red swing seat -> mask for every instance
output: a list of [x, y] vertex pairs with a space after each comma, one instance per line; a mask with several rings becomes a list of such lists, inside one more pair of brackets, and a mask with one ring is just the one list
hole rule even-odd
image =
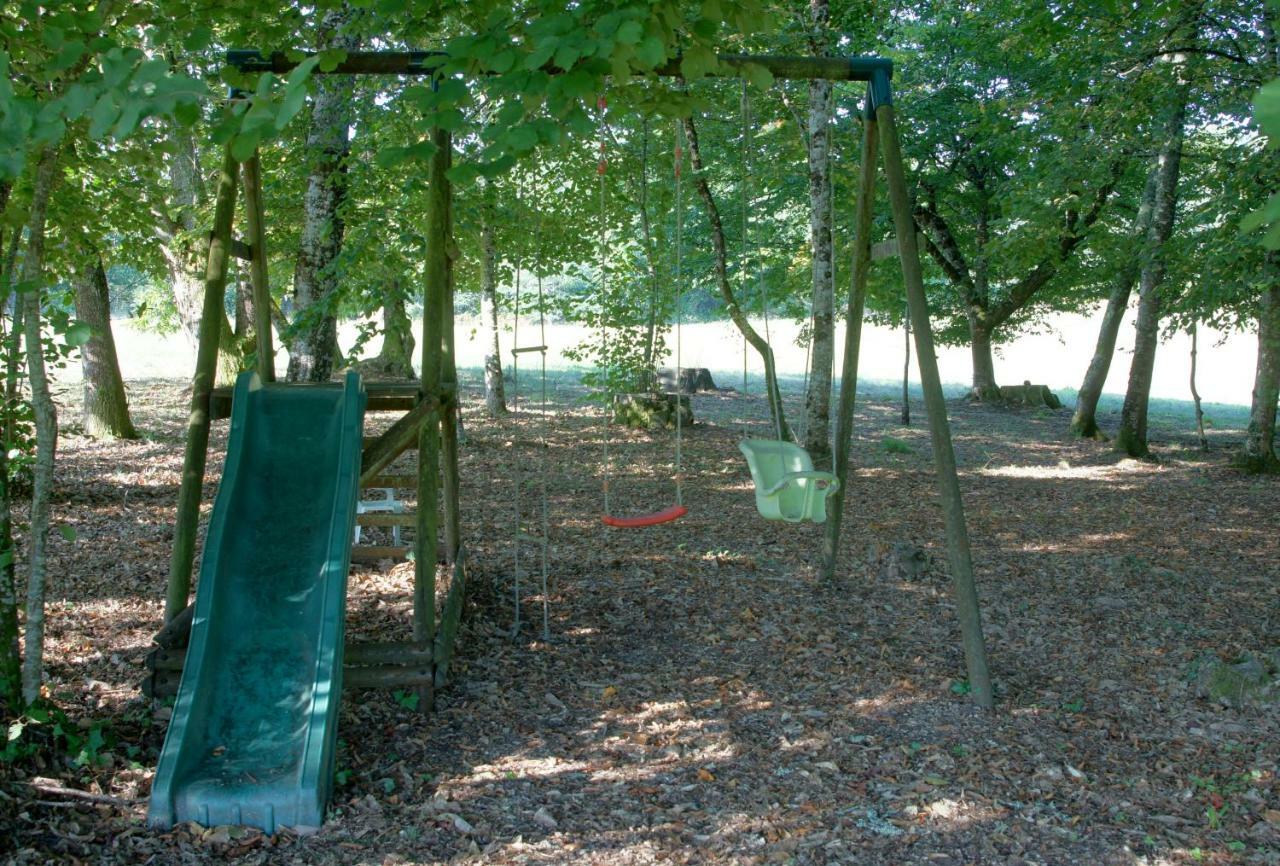
[[622, 528], [637, 528], [657, 525], [674, 521], [687, 514], [689, 509], [682, 505], [674, 505], [665, 509], [649, 514], [626, 517], [620, 517], [609, 515], [604, 515], [600, 518], [605, 525]]

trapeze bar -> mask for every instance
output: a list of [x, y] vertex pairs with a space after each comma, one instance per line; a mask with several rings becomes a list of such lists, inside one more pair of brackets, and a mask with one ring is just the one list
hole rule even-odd
[[[872, 81], [878, 78], [887, 81], [892, 75], [892, 63], [889, 59], [871, 56], [832, 57], [726, 54], [719, 56], [721, 76], [737, 76], [745, 67], [756, 66], [765, 68], [776, 78]], [[430, 75], [447, 61], [447, 55], [438, 51], [349, 51], [344, 60], [329, 70], [316, 69], [313, 74], [351, 74]], [[231, 49], [226, 54], [227, 63], [246, 73], [285, 73], [296, 67], [303, 58], [311, 56], [312, 52], [273, 52], [268, 55], [253, 49]], [[680, 76], [681, 63], [677, 57], [654, 71], [660, 76]], [[543, 71], [555, 74], [563, 71], [549, 62]]]

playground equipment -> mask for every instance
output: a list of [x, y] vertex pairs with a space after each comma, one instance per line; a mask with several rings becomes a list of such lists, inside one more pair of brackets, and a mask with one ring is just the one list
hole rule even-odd
[[[689, 510], [683, 503], [683, 415], [679, 385], [682, 360], [682, 318], [680, 311], [684, 293], [682, 266], [683, 245], [682, 144], [677, 131], [673, 154], [675, 232], [674, 245], [675, 255], [674, 278], [677, 289], [676, 310], [675, 398], [677, 402], [675, 409], [676, 433], [673, 471], [675, 502], [668, 507], [640, 515], [622, 516], [613, 514], [610, 507], [610, 490], [612, 478], [611, 442], [612, 438], [612, 414], [608, 416], [604, 450], [605, 470], [603, 484], [604, 510], [601, 519], [604, 525], [616, 528], [641, 528], [672, 522], [686, 515]], [[602, 95], [598, 102], [602, 134], [599, 147], [598, 177], [599, 181], [598, 264], [602, 287], [607, 279], [606, 189], [605, 178], [607, 170], [607, 101]], [[608, 325], [602, 316], [601, 323], [602, 341], [605, 345], [607, 355]]]
[[826, 499], [840, 489], [840, 482], [833, 473], [815, 470], [810, 456], [805, 449], [794, 443], [779, 440], [745, 439], [738, 444], [746, 460], [755, 486], [755, 498], [759, 514], [768, 519], [797, 523], [807, 520], [816, 523], [823, 523], [827, 520]]
[[162, 828], [181, 822], [257, 825], [269, 833], [279, 826], [321, 825], [331, 783], [342, 669], [346, 587], [359, 478], [361, 439], [366, 396], [356, 373], [333, 385], [264, 385], [257, 373], [243, 373], [236, 384], [225, 467], [207, 533], [185, 671], [152, 788], [149, 823]]
[[[366, 410], [395, 409], [404, 415], [355, 457], [352, 433], [360, 399], [346, 387], [271, 386], [274, 376], [260, 170], [256, 151], [243, 165], [248, 239], [234, 239], [232, 225], [241, 167], [228, 141], [217, 186], [213, 229], [209, 237], [197, 357], [165, 610], [166, 623], [153, 656], [153, 682], [171, 689], [174, 672], [184, 669], [179, 704], [157, 775], [150, 822], [161, 827], [190, 815], [203, 823], [238, 821], [273, 829], [282, 824], [321, 820], [332, 766], [333, 713], [342, 686], [415, 688], [422, 711], [431, 708], [435, 690], [447, 677], [467, 584], [460, 522], [452, 295], [451, 132], [434, 128], [427, 184], [421, 381], [406, 388], [366, 389]], [[883, 158], [929, 421], [971, 693], [978, 704], [990, 707], [992, 696], [954, 456], [934, 351], [907, 186], [891, 101], [889, 61], [877, 58], [726, 56], [719, 57], [717, 74], [741, 75], [746, 67], [763, 67], [775, 77], [867, 82], [855, 228], [856, 246], [836, 441], [835, 477], [823, 554], [825, 573], [833, 573], [840, 532], [862, 317], [870, 259], [871, 205], [879, 144]], [[341, 602], [356, 498], [361, 487], [400, 487], [381, 477], [399, 454], [417, 445], [416, 492], [412, 640], [379, 644], [344, 643]], [[188, 605], [211, 421], [227, 403], [213, 388], [229, 256], [245, 249], [251, 265], [259, 388], [242, 382], [240, 420], [213, 520], [200, 597], [194, 609]], [[438, 52], [354, 52], [312, 74], [437, 76]], [[243, 73], [289, 73], [305, 55], [299, 52], [232, 51], [227, 59]], [[315, 542], [279, 530], [280, 512], [255, 523], [254, 510], [288, 503], [310, 517], [325, 515]], [[275, 587], [250, 560], [261, 555], [297, 561], [299, 572]], [[454, 575], [439, 618], [434, 604], [439, 530]], [[280, 467], [293, 467], [276, 492], [263, 492]], [[189, 651], [175, 639], [189, 622]], [[240, 616], [261, 617], [261, 628], [248, 628]], [[672, 508], [641, 519], [674, 519]], [[679, 75], [675, 60], [657, 74]], [[246, 541], [258, 531], [270, 531], [270, 539]], [[212, 796], [226, 782], [233, 796]]]

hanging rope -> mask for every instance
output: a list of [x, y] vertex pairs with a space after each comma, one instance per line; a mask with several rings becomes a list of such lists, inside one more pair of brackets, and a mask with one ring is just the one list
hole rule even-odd
[[[597, 170], [599, 211], [597, 246], [599, 281], [601, 345], [602, 356], [608, 362], [609, 336], [605, 312], [604, 299], [607, 293], [606, 218], [607, 214], [605, 176], [607, 169], [605, 115], [607, 104], [605, 95], [598, 97], [597, 107], [601, 129]], [[610, 488], [612, 473], [610, 444], [612, 439], [613, 406], [606, 406], [606, 434], [604, 444], [604, 480], [603, 485], [604, 515], [611, 514], [610, 503]]]
[[681, 126], [678, 121], [675, 127], [673, 163], [675, 194], [675, 278], [677, 294], [675, 315], [676, 323], [676, 363], [675, 367], [676, 431], [675, 469], [676, 505], [683, 508], [682, 429], [682, 390], [680, 386], [682, 366], [682, 330], [684, 287], [682, 272], [683, 222], [684, 211], [683, 206], [682, 163], [683, 154]]
[[[512, 630], [513, 636], [518, 635], [521, 625], [521, 566], [522, 498], [523, 477], [521, 471], [521, 458], [517, 447], [513, 462], [513, 474], [515, 485], [513, 501], [514, 511], [514, 535], [513, 539], [514, 553], [513, 602], [514, 613]], [[518, 430], [519, 400], [519, 374], [518, 369], [519, 327], [521, 292], [521, 248], [517, 241], [514, 265], [514, 279], [512, 377], [513, 392], [512, 407], [513, 420]], [[515, 186], [516, 212], [520, 213], [521, 197], [520, 185], [517, 179]], [[518, 432], [514, 441], [520, 442]]]
[[[606, 432], [604, 447], [604, 512], [601, 519], [606, 526], [625, 528], [646, 527], [674, 521], [689, 512], [683, 504], [682, 467], [682, 424], [679, 382], [679, 369], [682, 362], [681, 349], [681, 321], [677, 310], [676, 387], [675, 399], [676, 403], [675, 504], [662, 510], [630, 517], [620, 517], [612, 514], [610, 508], [610, 485], [612, 474], [611, 444], [613, 420], [612, 407], [607, 407]], [[607, 294], [608, 280], [605, 227], [607, 214], [606, 206], [605, 176], [607, 169], [606, 148], [607, 128], [605, 114], [607, 106], [602, 95], [598, 102], [602, 132], [600, 141], [598, 168], [600, 213], [598, 263], [600, 274], [600, 293], [603, 298]], [[601, 342], [603, 355], [608, 359], [608, 327], [602, 306], [601, 315]], [[677, 199], [680, 195], [680, 177], [679, 168], [682, 157], [679, 141], [677, 141], [675, 155]], [[681, 282], [681, 243], [678, 238], [676, 245], [677, 267], [677, 285]], [[682, 214], [677, 206], [677, 237], [682, 234]], [[682, 290], [678, 290], [677, 305], [682, 299]]]
[[[542, 599], [542, 640], [549, 640], [549, 522], [547, 492], [547, 429], [549, 413], [546, 372], [545, 300], [541, 270], [537, 274], [537, 303], [539, 322], [539, 345], [523, 348], [519, 342], [519, 326], [521, 310], [522, 251], [517, 244], [514, 265], [514, 310], [512, 356], [513, 416], [518, 416], [520, 408], [519, 355], [527, 351], [537, 351], [540, 355], [540, 400], [538, 441], [539, 455], [538, 466], [541, 532], [539, 537], [540, 557], [540, 588]], [[514, 458], [515, 495], [514, 555], [515, 569], [513, 592], [514, 619], [513, 634], [518, 634], [521, 623], [521, 545], [527, 536], [522, 530], [523, 518], [522, 495], [524, 478], [521, 473], [521, 460], [518, 452]], [[535, 249], [541, 256], [542, 216], [540, 210], [535, 230]], [[517, 180], [515, 188], [516, 212], [522, 212], [522, 186]]]
[[[765, 341], [768, 353], [772, 356], [770, 325], [770, 309], [767, 287], [764, 275], [762, 258], [756, 246], [752, 243], [749, 216], [744, 206], [744, 245], [749, 253], [754, 254], [757, 273], [757, 281], [764, 318]], [[743, 140], [743, 174], [742, 183], [749, 188], [751, 181], [751, 168], [749, 139], [751, 127], [751, 113], [747, 87], [747, 81], [743, 79], [741, 85], [740, 112]], [[783, 440], [780, 402], [781, 398], [780, 388], [776, 388], [776, 363], [774, 369], [774, 383], [770, 384], [767, 367], [765, 387], [777, 439]]]

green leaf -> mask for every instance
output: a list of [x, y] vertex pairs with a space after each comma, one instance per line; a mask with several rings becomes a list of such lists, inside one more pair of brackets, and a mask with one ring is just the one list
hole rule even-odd
[[657, 36], [648, 36], [640, 42], [636, 48], [636, 56], [646, 68], [653, 68], [663, 63], [667, 58], [666, 47], [663, 41]]
[[231, 144], [231, 156], [239, 162], [245, 162], [252, 157], [261, 140], [261, 134], [257, 131], [251, 131], [236, 135]]
[[92, 336], [92, 328], [88, 323], [81, 321], [76, 321], [69, 326], [66, 332], [65, 339], [67, 344], [74, 347], [79, 347], [85, 345]]
[[1276, 79], [1260, 89], [1254, 99], [1255, 116], [1259, 125], [1273, 140], [1280, 141], [1280, 79]]
[[755, 87], [760, 90], [768, 90], [773, 84], [774, 78], [771, 72], [765, 67], [759, 64], [751, 63], [743, 67], [742, 71], [745, 78]]
[[109, 91], [102, 94], [94, 105], [91, 115], [89, 132], [90, 138], [97, 139], [103, 137], [119, 115], [119, 108], [114, 94]]
[[318, 54], [318, 65], [320, 70], [327, 73], [332, 72], [336, 69], [338, 65], [346, 59], [347, 53], [344, 49], [328, 49]]
[[614, 37], [617, 42], [629, 45], [634, 45], [641, 41], [644, 34], [644, 28], [640, 21], [632, 20], [628, 20], [623, 23], [615, 33]]
[[58, 527], [59, 534], [67, 541], [73, 543], [77, 540], [77, 532], [74, 527], [66, 524], [60, 524]]
[[685, 52], [681, 61], [681, 75], [688, 80], [695, 80], [705, 76], [716, 69], [718, 62], [716, 55], [707, 47], [700, 45], [692, 45]]
[[211, 45], [213, 36], [212, 31], [207, 25], [196, 25], [188, 31], [183, 41], [183, 47], [188, 51], [194, 53], [203, 51]]
[[515, 53], [509, 49], [505, 49], [496, 53], [488, 60], [487, 65], [490, 70], [499, 74], [507, 72], [514, 66], [515, 58]]

